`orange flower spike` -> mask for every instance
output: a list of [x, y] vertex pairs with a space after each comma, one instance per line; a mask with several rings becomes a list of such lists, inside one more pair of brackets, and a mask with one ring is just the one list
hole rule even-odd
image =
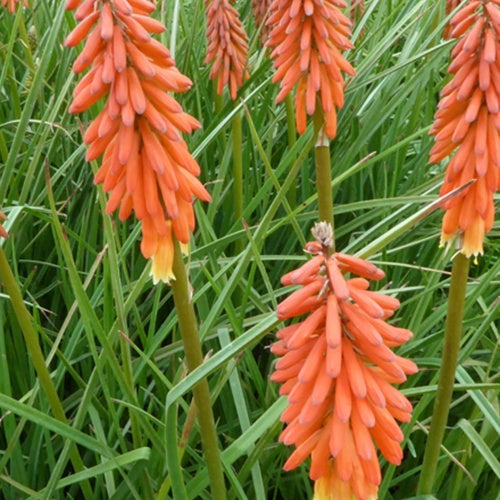
[[372, 280], [379, 280], [385, 278], [385, 273], [373, 264], [356, 257], [337, 252], [334, 257], [339, 261], [339, 266], [342, 270], [356, 274], [359, 276]]
[[297, 86], [295, 102], [296, 106], [296, 126], [299, 133], [304, 133], [308, 116], [314, 115], [317, 105], [321, 105], [326, 118], [325, 131], [331, 139], [335, 138], [337, 121], [336, 108], [342, 108], [344, 101], [342, 71], [354, 77], [355, 71], [342, 55], [340, 51], [354, 48], [349, 40], [351, 23], [338, 7], [346, 8], [346, 3], [341, 0], [325, 2], [321, 0], [272, 0], [270, 7], [270, 14], [267, 24], [270, 30], [266, 45], [272, 49], [271, 56], [274, 60], [275, 73], [273, 83], [280, 81], [280, 91], [275, 102], [280, 102]]
[[327, 342], [329, 347], [333, 349], [337, 348], [341, 344], [342, 328], [341, 321], [338, 309], [338, 302], [336, 296], [333, 294], [329, 294], [327, 300], [327, 305], [326, 330], [326, 336]]
[[344, 337], [342, 349], [343, 351], [343, 361], [351, 389], [353, 395], [358, 398], [364, 398], [367, 392], [366, 385], [362, 370], [358, 358], [354, 352], [350, 341]]
[[[458, 243], [458, 249], [468, 257], [482, 254], [485, 234], [491, 229], [494, 213], [494, 193], [499, 187], [498, 178], [500, 166], [500, 88], [498, 84], [500, 73], [498, 68], [500, 39], [500, 6], [496, 0], [480, 0], [467, 3], [452, 16], [445, 36], [461, 39], [452, 51], [452, 60], [448, 71], [455, 76], [443, 90], [442, 96], [431, 132], [436, 141], [430, 155], [430, 163], [436, 163], [456, 151], [447, 168], [444, 185], [439, 194], [443, 195], [474, 179], [476, 183], [442, 206], [446, 211], [442, 224], [441, 243], [446, 243], [456, 238]], [[451, 0], [447, 5], [447, 13], [455, 9], [459, 3]]]
[[73, 10], [79, 7], [82, 1], [83, 0], [67, 0], [65, 6], [66, 10]]
[[217, 81], [217, 94], [222, 94], [223, 89], [227, 85], [232, 100], [236, 99], [238, 90], [249, 76], [247, 68], [248, 50], [248, 37], [241, 22], [238, 11], [234, 7], [229, 0], [205, 0], [206, 8], [208, 46], [204, 64], [212, 64], [210, 79]]
[[329, 445], [329, 438], [330, 430], [328, 426], [325, 426], [322, 431], [321, 437], [318, 444], [313, 450], [311, 454], [311, 460], [310, 477], [314, 480], [321, 478], [327, 473], [330, 454]]
[[[304, 357], [308, 355], [311, 350], [313, 346], [313, 342], [307, 342], [299, 348], [295, 350], [290, 350], [286, 349], [284, 355], [277, 362], [275, 366], [276, 370], [280, 370], [288, 368], [302, 361]], [[274, 352], [274, 350], [271, 351]]]
[[383, 409], [386, 405], [386, 400], [384, 395], [378, 384], [377, 380], [370, 369], [365, 365], [363, 363], [362, 368], [363, 372], [367, 389], [367, 395], [369, 399], [373, 406], [377, 406]]
[[365, 341], [369, 344], [375, 346], [381, 345], [383, 342], [383, 338], [375, 326], [369, 321], [368, 316], [364, 315], [359, 306], [347, 301], [341, 304], [341, 309], [344, 316], [344, 321], [349, 320], [359, 331]]
[[313, 390], [311, 394], [311, 401], [314, 406], [324, 403], [329, 395], [332, 388], [334, 384], [334, 377], [331, 376], [326, 365], [327, 361], [325, 357], [322, 363], [315, 381], [314, 384]]
[[335, 295], [339, 301], [346, 301], [349, 297], [349, 291], [347, 285], [343, 276], [335, 260], [327, 259], [326, 262], [328, 276]]
[[[270, 350], [280, 357], [271, 380], [283, 383], [280, 394], [287, 395], [289, 405], [280, 418], [286, 425], [280, 437], [280, 442], [297, 447], [285, 464], [285, 471], [294, 468], [311, 455], [310, 478], [316, 481], [315, 498], [375, 499], [381, 477], [375, 445], [391, 463], [400, 463], [403, 455], [400, 443], [403, 435], [395, 420], [410, 421], [411, 403], [391, 384], [405, 380], [407, 375], [418, 370], [413, 362], [395, 355], [389, 348], [409, 340], [412, 332], [389, 325], [384, 320], [400, 306], [397, 299], [369, 290], [369, 280], [379, 281], [385, 274], [370, 262], [341, 253], [331, 253], [333, 234], [329, 224], [319, 223], [312, 231], [318, 241], [308, 243], [305, 250], [314, 256], [297, 269], [286, 274], [282, 279], [284, 286], [303, 285], [278, 306], [278, 318], [283, 319], [309, 314], [302, 321], [283, 328], [276, 334], [280, 340]], [[346, 280], [342, 272], [360, 275]]]
[[326, 347], [326, 343], [325, 336], [320, 336], [315, 343], [313, 348], [309, 352], [306, 359], [303, 364], [301, 369], [298, 375], [298, 379], [299, 383], [303, 384], [307, 384], [315, 379], [321, 364]]
[[367, 427], [363, 423], [356, 409], [353, 409], [351, 417], [352, 423], [352, 427], [356, 430], [353, 434], [355, 446], [359, 457], [364, 460], [370, 460], [376, 455], [376, 451], [374, 445]]
[[281, 278], [281, 282], [283, 285], [302, 284], [306, 284], [312, 276], [314, 276], [318, 273], [320, 265], [323, 263], [323, 256], [319, 255], [308, 261], [299, 268], [285, 275]]
[[166, 234], [159, 238], [157, 252], [158, 258], [153, 259], [153, 267], [152, 271], [154, 284], [156, 284], [160, 281], [166, 282], [168, 283], [171, 279], [175, 279], [172, 269], [173, 265], [174, 252], [172, 236], [171, 222], [167, 221], [168, 228]]
[[[453, 16], [448, 25], [445, 38], [449, 38], [450, 35], [454, 37], [461, 36], [473, 23], [475, 19], [475, 11], [481, 2], [477, 1], [472, 1]], [[455, 0], [452, 2], [447, 2], [446, 13], [448, 15], [458, 6], [458, 2]]]
[[384, 318], [384, 311], [381, 306], [366, 293], [364, 293], [356, 288], [355, 286], [349, 286], [349, 280], [347, 284], [349, 292], [353, 299], [358, 303], [361, 308], [366, 313], [370, 316], [376, 318]]
[[100, 15], [100, 13], [96, 11], [88, 15], [83, 21], [79, 23], [66, 39], [65, 42], [65, 47], [74, 47], [80, 43], [88, 34], [91, 28], [93, 27]]
[[301, 324], [301, 325], [288, 341], [286, 346], [290, 349], [296, 349], [303, 345], [318, 328], [324, 322], [326, 315], [326, 307], [323, 305], [317, 309], [305, 320]]
[[184, 92], [190, 88], [191, 81], [178, 71], [168, 50], [151, 37], [166, 30], [162, 23], [149, 17], [155, 6], [149, 0], [67, 0], [67, 9], [76, 9], [75, 18], [80, 22], [66, 40], [66, 45], [72, 47], [86, 40], [82, 51], [75, 62], [73, 69], [78, 73], [91, 68], [75, 89], [69, 112], [80, 113], [107, 96], [104, 108], [84, 134], [84, 141], [89, 147], [85, 159], [92, 161], [103, 155], [102, 166], [95, 177], [95, 184], [103, 183], [104, 192], [110, 192], [107, 214], [119, 209], [119, 218], [124, 221], [133, 211], [142, 224], [142, 236], [141, 251], [146, 258], [152, 258], [152, 273], [154, 282], [172, 280], [173, 236], [186, 245], [195, 226], [194, 212], [192, 204], [195, 197], [209, 202], [210, 195], [196, 178], [200, 173], [199, 166], [189, 153], [180, 132], [189, 133], [200, 127], [199, 122], [184, 112], [179, 104], [168, 92]]
[[294, 311], [295, 307], [298, 306], [306, 300], [318, 292], [322, 288], [324, 281], [320, 279], [317, 279], [312, 282], [301, 289], [300, 289], [295, 292], [278, 306], [277, 313], [279, 319], [284, 319], [295, 316]]

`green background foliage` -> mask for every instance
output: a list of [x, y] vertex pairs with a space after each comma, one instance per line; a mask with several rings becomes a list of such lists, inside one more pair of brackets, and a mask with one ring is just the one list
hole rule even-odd
[[[250, 77], [234, 106], [225, 95], [222, 111], [215, 113], [213, 87], [203, 64], [205, 41], [203, 1], [160, 1], [154, 15], [167, 25], [161, 40], [173, 49], [179, 69], [194, 81], [191, 91], [177, 97], [185, 109], [202, 121], [203, 128], [185, 140], [203, 169], [202, 177], [214, 199], [211, 205], [196, 203], [197, 227], [188, 264], [204, 351], [211, 356], [203, 368], [186, 376], [176, 316], [169, 286], [152, 286], [148, 264], [139, 252], [139, 224], [104, 215], [105, 194], [92, 184], [97, 165], [85, 163], [81, 132], [100, 107], [76, 117], [66, 113], [76, 80], [70, 69], [78, 50], [63, 49], [62, 41], [76, 23], [61, 1], [30, 1], [31, 9], [12, 15], [0, 10], [0, 196], [10, 238], [2, 242], [30, 312], [69, 423], [56, 422], [43, 395], [7, 295], [0, 291], [0, 496], [4, 498], [80, 498], [82, 483], [89, 479], [95, 498], [152, 498], [160, 489], [168, 495], [170, 481], [166, 459], [169, 430], [178, 436], [182, 475], [190, 498], [210, 498], [206, 468], [193, 415], [190, 387], [208, 373], [230, 498], [269, 499], [310, 497], [312, 492], [306, 464], [287, 474], [281, 468], [291, 450], [278, 443], [280, 414], [286, 404], [269, 378], [274, 362], [269, 349], [279, 323], [273, 314], [277, 303], [289, 292], [280, 286], [280, 276], [305, 260], [301, 249], [317, 216], [310, 128], [292, 148], [288, 147], [285, 107], [274, 103], [278, 88], [271, 83], [272, 68], [252, 20], [249, 0], [236, 3], [251, 38]], [[440, 360], [452, 250], [438, 249], [441, 217], [439, 209], [396, 233], [392, 230], [437, 198], [445, 165], [428, 165], [428, 154], [433, 140], [428, 134], [446, 73], [451, 44], [440, 39], [444, 24], [444, 1], [368, 0], [365, 13], [355, 22], [353, 39], [356, 49], [347, 55], [358, 75], [347, 83], [345, 105], [339, 116], [339, 132], [331, 147], [338, 249], [360, 255], [378, 238], [380, 243], [370, 258], [388, 274], [379, 286], [398, 296], [403, 304], [392, 322], [414, 331], [414, 338], [397, 352], [416, 361], [421, 370], [401, 387], [414, 404], [413, 422], [405, 425], [405, 460], [399, 468], [384, 463], [380, 499], [398, 499], [414, 497], [429, 425]], [[471, 267], [456, 388], [437, 475], [436, 498], [495, 499], [499, 484], [497, 379], [500, 255], [498, 221], [485, 241], [485, 254]], [[232, 217], [231, 116], [243, 112], [244, 225]], [[76, 443], [87, 469], [75, 474], [68, 461], [69, 443]], [[294, 182], [297, 187], [297, 203], [290, 205], [285, 194]], [[244, 240], [244, 252], [235, 255], [235, 241]], [[55, 209], [50, 208], [49, 182]]]

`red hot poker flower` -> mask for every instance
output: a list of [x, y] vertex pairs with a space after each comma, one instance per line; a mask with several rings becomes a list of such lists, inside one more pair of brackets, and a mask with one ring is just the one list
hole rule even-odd
[[436, 143], [431, 151], [430, 163], [437, 163], [455, 151], [454, 155], [448, 165], [441, 194], [445, 194], [473, 179], [475, 183], [457, 197], [444, 205], [446, 212], [443, 220], [441, 242], [445, 243], [457, 236], [460, 241], [460, 250], [467, 256], [482, 254], [484, 235], [491, 229], [494, 219], [494, 193], [500, 186], [500, 9], [497, 1], [469, 1], [450, 21], [450, 38], [461, 38], [452, 52], [453, 60], [448, 70], [454, 77], [443, 89], [431, 133], [435, 136]]
[[[384, 272], [367, 261], [341, 253], [330, 254], [332, 230], [327, 223], [319, 223], [312, 231], [318, 241], [308, 243], [305, 250], [314, 257], [297, 269], [283, 276], [282, 283], [287, 286], [302, 285], [277, 307], [277, 318], [284, 319], [307, 315], [303, 320], [281, 329], [277, 334], [279, 341], [270, 348], [279, 358], [271, 380], [282, 383], [280, 394], [288, 396], [288, 406], [280, 419], [287, 424], [280, 437], [282, 443], [295, 445], [295, 450], [284, 465], [285, 470], [294, 469], [310, 455], [311, 459], [310, 478], [316, 481], [315, 489], [317, 498], [351, 499], [353, 494], [359, 499], [375, 498], [381, 476], [375, 445], [390, 463], [399, 464], [402, 459], [401, 443], [403, 435], [396, 421], [409, 422], [412, 408], [410, 402], [390, 384], [404, 382], [407, 375], [418, 371], [414, 363], [393, 353], [391, 348], [406, 342], [412, 335], [410, 331], [385, 323], [399, 306], [399, 301], [393, 297], [369, 290], [370, 281], [383, 279]], [[345, 273], [354, 276], [346, 280]]]
[[85, 46], [73, 65], [76, 74], [91, 68], [75, 88], [70, 113], [81, 113], [103, 98], [108, 97], [102, 110], [85, 132], [84, 141], [89, 147], [86, 156], [87, 161], [92, 161], [103, 155], [101, 167], [95, 177], [95, 184], [103, 184], [104, 191], [111, 192], [106, 211], [111, 213], [118, 209], [121, 221], [127, 219], [133, 210], [142, 224], [141, 251], [146, 258], [152, 258], [152, 271], [154, 283], [160, 280], [167, 282], [173, 277], [173, 236], [186, 245], [196, 224], [192, 203], [195, 196], [204, 201], [210, 201], [210, 196], [198, 179], [200, 168], [189, 152], [180, 132], [189, 134], [200, 126], [199, 122], [184, 111], [180, 105], [168, 92], [184, 92], [190, 88], [192, 82], [178, 71], [168, 50], [150, 35], [165, 31], [164, 25], [149, 16], [156, 6], [148, 0], [67, 0], [67, 9], [76, 9], [75, 16], [79, 23], [66, 40], [66, 46], [74, 47], [86, 38]]
[[313, 115], [319, 103], [326, 115], [325, 132], [332, 139], [336, 136], [337, 118], [336, 108], [342, 108], [344, 103], [343, 80], [342, 71], [353, 76], [355, 71], [342, 55], [340, 51], [354, 48], [349, 39], [351, 35], [351, 21], [339, 10], [347, 5], [344, 0], [273, 0], [271, 7], [272, 13], [267, 22], [271, 29], [267, 43], [272, 50], [271, 56], [274, 60], [275, 73], [273, 83], [280, 81], [280, 91], [276, 100], [279, 104], [297, 85], [295, 100], [297, 129], [300, 134], [305, 133], [307, 117]]
[[231, 98], [235, 100], [239, 89], [248, 77], [247, 65], [248, 49], [248, 38], [239, 17], [239, 13], [228, 0], [205, 0], [206, 8], [208, 45], [205, 64], [212, 63], [210, 78], [217, 81], [217, 93], [220, 95], [227, 84]]
[[9, 11], [11, 14], [15, 12], [17, 5], [18, 4], [22, 2], [23, 6], [27, 8], [28, 6], [27, 0], [2, 0], [1, 4], [3, 5], [1, 6], [7, 6]]

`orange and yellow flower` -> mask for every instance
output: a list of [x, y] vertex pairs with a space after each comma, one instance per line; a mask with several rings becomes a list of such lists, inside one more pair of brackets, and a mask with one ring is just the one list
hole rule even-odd
[[208, 46], [205, 60], [205, 64], [211, 63], [210, 79], [215, 80], [217, 84], [217, 94], [222, 94], [224, 87], [228, 86], [231, 98], [235, 100], [239, 89], [249, 75], [247, 69], [248, 45], [248, 38], [240, 19], [238, 12], [228, 0], [205, 0], [206, 8]]
[[22, 3], [24, 7], [28, 8], [28, 5], [27, 0], [2, 0], [1, 5], [5, 7], [6, 6], [7, 6], [10, 13], [14, 13], [16, 9], [17, 5], [17, 4]]
[[431, 133], [437, 141], [431, 151], [430, 162], [436, 163], [455, 152], [447, 168], [441, 196], [475, 179], [474, 184], [443, 206], [446, 212], [443, 220], [441, 242], [445, 243], [458, 236], [460, 251], [468, 257], [482, 254], [484, 235], [491, 229], [494, 219], [494, 193], [500, 186], [500, 7], [495, 0], [469, 1], [454, 15], [449, 24], [449, 37], [460, 39], [452, 51], [452, 62], [448, 70], [454, 77], [443, 89]]
[[331, 139], [335, 138], [337, 127], [337, 109], [342, 108], [344, 103], [344, 82], [342, 72], [352, 75], [356, 73], [340, 52], [354, 47], [349, 39], [351, 35], [351, 22], [339, 9], [348, 6], [344, 0], [273, 0], [271, 7], [272, 12], [267, 22], [271, 29], [267, 43], [272, 50], [271, 56], [274, 60], [273, 66], [277, 69], [272, 82], [280, 82], [280, 91], [276, 100], [279, 104], [297, 85], [295, 100], [297, 130], [300, 134], [304, 133], [307, 123], [307, 115], [311, 116], [315, 113], [316, 107], [320, 105], [325, 115], [325, 132]]
[[[368, 500], [373, 500], [377, 499], [378, 488], [374, 485], [366, 482], [359, 459], [358, 462], [353, 468], [353, 472], [350, 481], [346, 482], [340, 479], [332, 462], [329, 462], [326, 474], [316, 481], [314, 485], [314, 500], [351, 500], [361, 498]], [[356, 455], [354, 452], [353, 456], [356, 461]], [[348, 439], [352, 439], [352, 434]]]
[[288, 319], [306, 315], [305, 319], [281, 329], [277, 334], [279, 341], [272, 346], [271, 351], [279, 357], [271, 380], [282, 383], [280, 394], [288, 396], [288, 406], [280, 419], [287, 424], [279, 440], [288, 445], [295, 444], [295, 450], [284, 465], [285, 470], [292, 470], [310, 456], [311, 464], [309, 475], [315, 482], [316, 498], [343, 500], [375, 498], [381, 478], [376, 446], [390, 464], [399, 464], [403, 456], [401, 445], [403, 435], [396, 421], [409, 422], [412, 405], [392, 384], [405, 382], [407, 375], [418, 371], [414, 363], [393, 353], [391, 349], [407, 341], [412, 335], [409, 330], [389, 325], [386, 321], [400, 305], [398, 300], [390, 296], [369, 290], [370, 280], [378, 281], [384, 277], [383, 271], [367, 261], [342, 253], [331, 253], [332, 231], [327, 222], [315, 225], [313, 233], [318, 241], [307, 243], [305, 250], [314, 257], [299, 268], [283, 276], [282, 283], [287, 286], [298, 285], [302, 286], [280, 303], [277, 309], [278, 319]]
[[103, 98], [107, 98], [102, 110], [85, 132], [84, 141], [88, 146], [86, 161], [96, 160], [102, 155], [102, 164], [94, 179], [96, 184], [103, 184], [104, 191], [111, 193], [106, 209], [109, 214], [119, 209], [119, 220], [126, 220], [133, 211], [142, 224], [141, 251], [146, 258], [151, 258], [153, 279], [167, 282], [172, 278], [173, 248], [173, 236], [186, 245], [195, 226], [193, 206], [194, 196], [209, 202], [210, 196], [197, 177], [200, 173], [200, 167], [190, 154], [181, 133], [189, 133], [200, 127], [199, 121], [183, 111], [181, 106], [168, 92], [184, 92], [190, 88], [192, 82], [179, 72], [168, 50], [150, 35], [164, 32], [165, 26], [149, 16], [156, 6], [148, 0], [67, 0], [67, 9], [76, 9], [75, 17], [79, 23], [66, 40], [66, 46], [74, 47], [86, 38], [85, 46], [73, 65], [74, 72], [78, 74], [90, 68], [74, 90], [70, 113], [81, 113]]

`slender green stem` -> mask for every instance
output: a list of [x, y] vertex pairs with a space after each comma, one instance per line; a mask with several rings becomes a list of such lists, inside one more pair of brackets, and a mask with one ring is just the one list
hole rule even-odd
[[453, 260], [451, 279], [448, 302], [448, 307], [441, 367], [431, 423], [425, 451], [418, 489], [420, 495], [431, 494], [436, 473], [436, 469], [449, 411], [454, 384], [462, 330], [462, 323], [469, 266], [469, 259], [460, 253]]
[[[241, 112], [234, 115], [232, 122], [233, 166], [233, 200], [235, 221], [239, 224], [241, 223], [243, 211], [243, 169], [242, 146], [242, 121]], [[241, 238], [235, 242], [235, 253], [238, 254], [242, 252], [244, 248], [244, 240]]]
[[[47, 367], [45, 361], [41, 348], [38, 341], [38, 337], [33, 326], [31, 316], [24, 303], [21, 292], [10, 267], [2, 246], [0, 246], [0, 282], [5, 288], [10, 298], [13, 309], [23, 334], [33, 365], [35, 369], [41, 386], [46, 395], [54, 417], [66, 424], [68, 423], [63, 407], [56, 390]], [[83, 462], [75, 445], [73, 444], [70, 455], [75, 471], [79, 472], [84, 470]], [[88, 480], [81, 483], [84, 496], [89, 499], [93, 497], [92, 491]]]
[[223, 96], [218, 94], [216, 88], [217, 86], [215, 82], [214, 84], [214, 106], [216, 114], [220, 113], [224, 107]]
[[[176, 278], [172, 283], [172, 289], [186, 358], [189, 371], [192, 371], [203, 363], [203, 357], [194, 308], [190, 295], [188, 279], [181, 252], [179, 243], [174, 239], [175, 248], [173, 270]], [[201, 438], [211, 485], [212, 497], [216, 500], [226, 499], [226, 491], [213, 413], [210, 398], [209, 388], [207, 380], [203, 379], [193, 389], [194, 397], [200, 429]]]
[[[287, 123], [287, 127], [288, 143], [289, 149], [292, 149], [296, 142], [297, 138], [296, 133], [294, 104], [292, 95], [289, 93], [285, 99], [285, 104]], [[295, 180], [292, 184], [290, 189], [287, 194], [287, 198], [289, 203], [292, 208], [295, 208], [297, 196], [297, 183]]]
[[329, 140], [325, 133], [323, 128], [324, 122], [324, 115], [321, 108], [318, 105], [314, 115], [315, 149], [316, 186], [318, 194], [318, 208], [320, 221], [325, 221], [330, 223], [334, 229], [333, 204], [331, 166], [330, 155]]
[[289, 93], [285, 99], [285, 104], [287, 123], [288, 145], [290, 149], [295, 145], [297, 139], [295, 126], [295, 114], [293, 98]]
[[[218, 115], [221, 113], [224, 107], [224, 103], [223, 94], [219, 95], [217, 92], [217, 83], [215, 80], [213, 83], [214, 106], [215, 114]], [[222, 143], [222, 150], [225, 151], [227, 144], [227, 140], [226, 135], [223, 128], [219, 136]]]

